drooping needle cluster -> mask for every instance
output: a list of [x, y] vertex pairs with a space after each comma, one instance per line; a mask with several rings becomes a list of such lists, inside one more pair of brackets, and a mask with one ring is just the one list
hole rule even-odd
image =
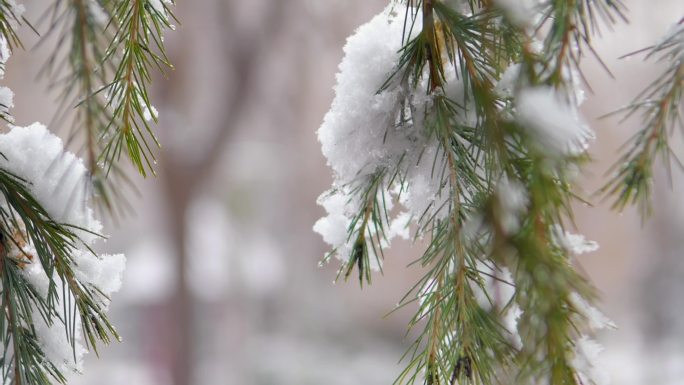
[[[85, 352], [119, 337], [107, 314], [111, 294], [120, 289], [125, 260], [123, 255], [98, 255], [93, 250], [102, 233], [102, 225], [95, 217], [91, 198], [96, 197], [107, 213], [114, 214], [115, 204], [120, 201], [120, 184], [125, 180], [117, 165], [124, 152], [142, 175], [151, 170], [154, 157], [150, 143], [156, 143], [148, 121], [157, 120], [157, 113], [150, 101], [147, 89], [151, 78], [150, 71], [167, 65], [161, 38], [164, 28], [172, 28], [171, 0], [54, 0], [46, 14], [51, 28], [46, 35], [58, 34], [58, 42], [44, 69], [60, 93], [63, 113], [58, 115], [57, 124], [67, 116], [73, 124], [70, 138], [83, 137], [84, 161], [64, 148], [62, 141], [39, 122], [23, 127], [12, 125], [13, 92], [8, 88], [0, 86], [0, 116], [8, 125], [0, 134], [0, 340], [3, 345], [0, 367], [3, 385], [45, 385], [66, 382], [70, 374], [80, 372]], [[16, 31], [21, 25], [30, 25], [23, 15], [26, 9], [14, 0], [0, 0], [0, 80], [12, 50], [23, 47]]]
[[418, 309], [409, 326], [421, 330], [405, 357], [407, 364], [397, 383], [454, 384], [603, 384], [606, 378], [593, 364], [600, 348], [589, 336], [592, 331], [613, 324], [589, 304], [595, 299], [592, 287], [573, 265], [573, 256], [597, 249], [596, 244], [565, 230], [572, 222], [573, 186], [594, 135], [577, 111], [583, 97], [578, 63], [585, 51], [591, 52], [591, 31], [598, 19], [611, 21], [622, 16], [622, 4], [612, 1], [392, 1], [386, 9], [360, 28], [348, 39], [338, 73], [335, 99], [317, 134], [335, 178], [332, 189], [318, 199], [328, 214], [313, 227], [333, 249], [325, 258], [337, 257], [342, 263], [339, 274], [346, 279], [356, 270], [361, 283], [370, 282], [372, 269], [382, 269], [383, 251], [396, 235], [428, 240], [424, 253], [416, 262], [426, 273], [402, 301], [403, 305], [417, 303]]

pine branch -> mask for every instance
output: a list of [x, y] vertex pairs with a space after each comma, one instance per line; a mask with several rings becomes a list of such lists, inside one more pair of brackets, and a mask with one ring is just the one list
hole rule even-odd
[[[42, 308], [47, 307], [30, 283], [25, 280], [19, 272], [20, 268], [18, 264], [7, 256], [7, 252], [3, 249], [0, 267], [0, 276], [2, 276], [3, 295], [0, 307], [3, 315], [0, 324], [0, 331], [5, 348], [3, 352], [2, 362], [4, 383], [9, 383], [15, 385], [46, 385], [53, 384], [53, 380], [61, 384], [66, 384], [66, 379], [56, 366], [47, 360], [42, 350], [33, 327], [34, 321], [32, 311], [38, 303]], [[47, 318], [45, 322], [61, 322], [54, 319]]]
[[151, 80], [151, 71], [172, 68], [166, 56], [162, 36], [165, 30], [174, 28], [170, 21], [175, 20], [170, 8], [170, 1], [153, 2], [148, 0], [135, 0], [117, 1], [57, 0], [51, 8], [50, 34], [58, 34], [58, 44], [41, 72], [52, 78], [65, 71], [67, 76], [52, 83], [52, 87], [59, 90], [62, 105], [54, 121], [59, 122], [70, 117], [75, 106], [74, 122], [71, 134], [72, 138], [84, 137], [83, 150], [95, 195], [104, 208], [112, 215], [124, 215], [127, 208], [124, 190], [135, 188], [119, 164], [121, 153], [125, 154], [143, 176], [154, 172], [155, 155], [153, 149], [160, 146], [150, 124], [157, 121], [157, 113], [151, 103], [148, 91]]
[[545, 3], [544, 15], [536, 29], [549, 28], [544, 38], [544, 58], [543, 62], [544, 70], [541, 74], [542, 82], [558, 86], [565, 84], [565, 80], [574, 76], [568, 71], [575, 70], [581, 75], [579, 64], [587, 51], [609, 71], [594, 50], [591, 44], [592, 36], [599, 32], [602, 24], [611, 26], [619, 20], [627, 21], [625, 14], [627, 7], [619, 0], [552, 0]]
[[660, 43], [648, 49], [647, 60], [652, 58], [665, 63], [666, 69], [657, 79], [643, 90], [631, 104], [616, 112], [623, 115], [623, 121], [636, 114], [641, 114], [643, 127], [631, 138], [622, 154], [611, 170], [615, 173], [599, 192], [605, 197], [613, 199], [612, 208], [620, 211], [629, 205], [637, 205], [643, 219], [651, 213], [653, 170], [657, 157], [660, 156], [669, 173], [673, 159], [681, 168], [681, 164], [672, 151], [670, 139], [677, 127], [684, 130], [684, 18]]
[[[53, 221], [42, 206], [33, 197], [23, 180], [5, 171], [0, 168], [0, 192], [7, 205], [0, 208], [0, 229], [2, 236], [2, 304], [6, 320], [2, 343], [13, 348], [5, 350], [4, 355], [13, 354], [12, 374], [14, 385], [27, 384], [51, 384], [53, 379], [61, 384], [65, 382], [64, 374], [57, 366], [63, 363], [49, 361], [38, 342], [35, 327], [37, 315], [48, 327], [56, 323], [62, 326], [75, 354], [77, 338], [75, 322], [77, 316], [83, 326], [83, 336], [94, 350], [98, 341], [109, 343], [111, 337], [120, 338], [104, 313], [103, 300], [107, 299], [94, 288], [89, 287], [78, 279], [73, 270], [74, 263], [71, 255], [81, 241], [74, 231], [83, 230]], [[20, 271], [36, 257], [49, 280], [46, 294], [39, 294], [34, 285], [26, 281]], [[23, 248], [29, 241], [35, 249], [35, 255], [28, 254]], [[66, 305], [67, 295], [74, 304], [74, 316]], [[18, 258], [7, 254], [10, 247], [19, 250]], [[62, 306], [64, 311], [59, 313]]]
[[[344, 209], [354, 213], [347, 233], [357, 236], [369, 224], [382, 228], [390, 219], [371, 217], [372, 202], [367, 199], [396, 191], [424, 196], [426, 190], [431, 192], [423, 206], [395, 198], [407, 208], [416, 226], [415, 238], [430, 237], [424, 253], [415, 263], [427, 271], [400, 303], [402, 307], [417, 301], [420, 307], [408, 326], [423, 329], [404, 356], [409, 361], [395, 383], [454, 384], [494, 384], [503, 376], [516, 378], [516, 382], [577, 384], [585, 374], [574, 366], [575, 340], [587, 327], [572, 301], [573, 296], [593, 300], [593, 289], [569, 262], [574, 251], [567, 248], [559, 231], [565, 222], [572, 222], [573, 174], [588, 158], [585, 152], [586, 133], [576, 116], [576, 101], [568, 93], [577, 86], [567, 72], [575, 69], [582, 52], [571, 49], [576, 43], [588, 48], [597, 12], [608, 19], [621, 9], [618, 2], [547, 2], [537, 35], [549, 28], [544, 40], [548, 49], [538, 54], [533, 49], [533, 31], [515, 24], [495, 2], [468, 2], [471, 12], [466, 15], [455, 4], [436, 0], [407, 1], [400, 49], [396, 64], [370, 103], [396, 100], [397, 108], [383, 110], [401, 130], [387, 132], [382, 143], [368, 151], [385, 155], [377, 164], [372, 156], [356, 168], [366, 176], [369, 169], [396, 167], [398, 178], [377, 185], [362, 183], [372, 194], [360, 199], [358, 192], [341, 191], [340, 196], [351, 196]], [[344, 123], [360, 124], [356, 117], [342, 123], [337, 98], [324, 125], [324, 146], [342, 146], [350, 135], [363, 135], [365, 130], [377, 132], [377, 127], [361, 127], [357, 133]], [[505, 270], [512, 272], [510, 299], [492, 295], [501, 283], [496, 274]], [[504, 71], [510, 78], [513, 67], [515, 91], [505, 96], [499, 88]], [[523, 312], [514, 331], [502, 325], [513, 307]], [[340, 142], [330, 141], [331, 127], [342, 129]], [[342, 157], [328, 158], [334, 168], [345, 170]], [[343, 263], [347, 273], [359, 259], [351, 258]], [[400, 133], [410, 139], [403, 141], [386, 138]], [[367, 29], [381, 28], [374, 18]], [[540, 111], [540, 97], [550, 111]], [[395, 13], [386, 11], [390, 23], [394, 22]], [[357, 61], [363, 56], [348, 46]], [[400, 161], [396, 156], [401, 145], [405, 147]], [[349, 62], [343, 61], [341, 68], [348, 69]], [[325, 237], [335, 235], [319, 230]]]
[[97, 2], [89, 2], [85, 0], [57, 0], [50, 9], [51, 19], [48, 35], [58, 34], [58, 43], [42, 69], [41, 74], [53, 79], [59, 74], [66, 73], [65, 77], [51, 83], [51, 88], [58, 89], [61, 105], [53, 121], [57, 124], [69, 118], [74, 113], [70, 135], [72, 139], [84, 137], [83, 149], [94, 192], [99, 202], [111, 213], [121, 212], [125, 201], [120, 191], [124, 186], [133, 187], [117, 165], [112, 165], [111, 173], [106, 173], [100, 158], [102, 151], [102, 137], [106, 136], [109, 124], [112, 117], [105, 98], [96, 91], [103, 86], [114, 69], [111, 63], [105, 62], [106, 48], [112, 38], [111, 33], [106, 28], [109, 18], [105, 9]]
[[20, 25], [24, 19], [15, 15], [15, 8], [8, 0], [0, 0], [0, 36], [4, 39], [7, 44], [9, 49], [13, 49], [17, 47], [24, 48], [16, 32], [16, 27]]
[[105, 143], [103, 149], [102, 158], [105, 165], [104, 169], [108, 172], [124, 150], [141, 175], [146, 176], [148, 171], [154, 173], [155, 158], [152, 147], [159, 147], [159, 143], [151, 129], [149, 120], [157, 121], [156, 113], [151, 103], [147, 88], [151, 80], [150, 70], [155, 68], [163, 72], [165, 68], [172, 68], [165, 53], [162, 34], [165, 29], [172, 29], [170, 10], [165, 2], [160, 2], [162, 9], [158, 9], [148, 0], [124, 0], [115, 5], [112, 11], [112, 20], [110, 24], [117, 28], [103, 61], [118, 60], [113, 80], [102, 89], [109, 101], [108, 105], [114, 108], [108, 127], [109, 131], [103, 139]]
[[[386, 170], [379, 170], [370, 176], [359, 181], [357, 186], [346, 186], [342, 188], [351, 188], [350, 199], [361, 203], [358, 214], [353, 217], [347, 228], [347, 241], [351, 246], [349, 257], [338, 272], [337, 279], [342, 275], [346, 281], [356, 267], [360, 285], [371, 283], [371, 268], [382, 270], [383, 244], [386, 238], [385, 231], [388, 221], [388, 212], [382, 191], [385, 185], [387, 174]], [[340, 251], [334, 250], [324, 257], [324, 262], [327, 262]]]

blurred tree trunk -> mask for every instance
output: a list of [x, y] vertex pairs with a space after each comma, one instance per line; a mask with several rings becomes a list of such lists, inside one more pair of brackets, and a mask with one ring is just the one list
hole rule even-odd
[[[169, 55], [176, 68], [170, 76], [170, 81], [156, 83], [164, 87], [158, 91], [159, 110], [175, 112], [161, 118], [160, 132], [173, 143], [165, 147], [160, 159], [160, 176], [169, 214], [168, 232], [173, 243], [176, 283], [175, 292], [166, 307], [168, 356], [165, 365], [174, 385], [192, 385], [197, 379], [193, 364], [197, 361], [195, 314], [198, 310], [188, 281], [187, 213], [190, 206], [215, 168], [225, 144], [241, 121], [253, 91], [258, 85], [258, 59], [267, 52], [272, 41], [282, 25], [285, 2], [276, 0], [272, 6], [262, 7], [266, 12], [250, 23], [236, 21], [237, 9], [243, 3], [238, 1], [212, 0], [189, 4], [179, 3], [177, 13], [183, 25], [177, 39], [170, 40]], [[213, 72], [202, 76], [216, 76], [212, 81], [214, 88], [199, 90], [195, 86], [196, 73], [207, 68], [207, 60]], [[214, 46], [209, 50], [202, 50], [203, 57], [194, 55], [194, 45], [204, 41], [214, 44], [220, 42], [224, 46]], [[195, 141], [180, 146], [175, 135]], [[205, 115], [200, 121], [192, 121], [193, 117]], [[208, 106], [197, 104], [209, 100]], [[253, 27], [248, 29], [241, 27], [246, 25]]]

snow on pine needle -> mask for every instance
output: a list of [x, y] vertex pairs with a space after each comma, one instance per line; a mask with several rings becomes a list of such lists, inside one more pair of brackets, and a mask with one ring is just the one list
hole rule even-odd
[[[597, 244], [565, 230], [576, 178], [594, 134], [577, 112], [583, 97], [576, 68], [562, 57], [563, 50], [532, 48], [570, 41], [572, 22], [585, 13], [586, 2], [576, 9], [563, 4], [529, 1], [520, 9], [512, 1], [496, 1], [488, 8], [479, 8], [468, 2], [395, 1], [348, 37], [336, 79], [335, 97], [317, 135], [334, 177], [333, 186], [317, 200], [327, 213], [313, 227], [331, 248], [324, 261], [334, 256], [342, 262], [338, 275], [347, 279], [356, 270], [361, 285], [371, 282], [372, 270], [382, 270], [383, 253], [396, 235], [425, 242], [424, 253], [412, 265], [424, 269], [424, 274], [399, 304], [419, 307], [408, 327], [424, 329], [405, 356], [406, 366], [395, 383], [494, 384], [497, 377], [515, 378], [525, 383], [603, 383], [603, 375], [593, 367], [597, 350], [588, 336], [600, 325], [608, 324], [590, 304], [595, 297], [592, 286], [571, 266], [574, 256], [598, 249]], [[538, 24], [557, 23], [543, 14], [565, 13], [570, 24], [553, 24], [554, 39], [543, 39]], [[551, 73], [544, 61], [555, 63]]]
[[[434, 172], [434, 163], [444, 163], [444, 155], [427, 127], [427, 116], [415, 111], [432, 109], [433, 102], [422, 92], [412, 89], [405, 74], [395, 72], [402, 62], [402, 42], [414, 38], [422, 26], [418, 18], [409, 29], [404, 26], [405, 13], [415, 10], [398, 3], [392, 4], [349, 37], [344, 48], [345, 55], [339, 67], [335, 89], [335, 98], [318, 131], [318, 136], [322, 149], [335, 176], [333, 188], [319, 197], [319, 204], [325, 208], [328, 215], [317, 222], [314, 228], [333, 249], [337, 258], [346, 263], [359, 261], [354, 254], [361, 249], [368, 253], [373, 269], [381, 269], [382, 249], [389, 246], [391, 239], [398, 235], [406, 238], [410, 221], [417, 221], [429, 211], [431, 215], [439, 215], [448, 197], [441, 180]], [[458, 81], [456, 72], [451, 68], [446, 72], [451, 82], [445, 91], [455, 100], [464, 100], [463, 82]], [[396, 200], [406, 209], [389, 217]], [[473, 118], [463, 109], [461, 120], [467, 121]]]
[[396, 117], [399, 112], [399, 103], [402, 93], [408, 90], [396, 81], [381, 91], [382, 86], [399, 63], [402, 44], [403, 23], [404, 11], [390, 6], [366, 24], [358, 28], [354, 35], [350, 36], [344, 48], [345, 55], [339, 67], [335, 89], [335, 99], [318, 132], [318, 136], [323, 152], [336, 175], [336, 183], [343, 185], [348, 184], [359, 178], [370, 175], [382, 168], [391, 168], [398, 162], [416, 131], [397, 125]]
[[[35, 298], [24, 316], [33, 320], [34, 325], [24, 325], [31, 328], [36, 342], [45, 358], [62, 374], [82, 370], [82, 362], [86, 347], [94, 341], [84, 341], [84, 317], [94, 317], [87, 320], [86, 339], [93, 331], [93, 323], [107, 322], [105, 316], [110, 300], [110, 295], [119, 290], [125, 262], [124, 255], [96, 255], [91, 248], [101, 238], [102, 224], [93, 217], [93, 211], [89, 206], [89, 191], [86, 187], [86, 169], [81, 160], [71, 153], [64, 151], [62, 141], [38, 122], [26, 127], [12, 127], [8, 133], [0, 135], [0, 170], [18, 183], [25, 183], [26, 189], [35, 199], [35, 203], [44, 209], [44, 220], [68, 230], [62, 251], [52, 250], [41, 243], [47, 240], [34, 229], [29, 232], [28, 227], [36, 227], [36, 223], [24, 221], [22, 212], [18, 212], [7, 190], [1, 204], [3, 231], [11, 230], [10, 241], [5, 241], [9, 260], [16, 261], [17, 279], [25, 280]], [[43, 306], [51, 301], [56, 305], [52, 310]], [[109, 331], [116, 335], [113, 328]]]
[[392, 236], [383, 230], [389, 226], [388, 214], [393, 197], [383, 192], [391, 168], [401, 161], [412, 142], [421, 140], [419, 132], [396, 121], [401, 114], [400, 101], [407, 89], [401, 82], [392, 82], [383, 89], [383, 85], [400, 61], [400, 50], [402, 46], [404, 12], [391, 4], [382, 12], [357, 30], [348, 40], [344, 50], [345, 56], [340, 65], [335, 88], [336, 95], [331, 108], [317, 133], [323, 152], [335, 174], [334, 188], [320, 197], [318, 202], [326, 209], [328, 216], [318, 221], [314, 227], [332, 247], [336, 256], [341, 260], [348, 263], [347, 276], [356, 263], [359, 267], [360, 273], [369, 278], [369, 268], [381, 268], [380, 247], [388, 243]]
[[[97, 0], [53, 2], [44, 14], [49, 25], [47, 35], [56, 34], [56, 43], [41, 72], [52, 79], [51, 87], [59, 88], [63, 107], [54, 120], [60, 121], [73, 114], [71, 138], [83, 135], [86, 161], [65, 150], [61, 140], [40, 123], [22, 127], [11, 124], [0, 135], [0, 305], [3, 310], [0, 319], [0, 341], [4, 347], [0, 361], [3, 384], [32, 385], [66, 384], [69, 374], [83, 370], [83, 358], [86, 352], [120, 338], [107, 316], [112, 294], [119, 290], [126, 259], [123, 255], [99, 255], [94, 252], [103, 230], [91, 207], [91, 198], [98, 198], [114, 216], [113, 200], [128, 180], [117, 166], [121, 153], [125, 150], [142, 175], [151, 169], [153, 157], [148, 141], [158, 143], [148, 123], [159, 119], [157, 111], [150, 103], [148, 91], [152, 68], [171, 67], [165, 53], [162, 34], [165, 29], [174, 29], [173, 0], [103, 2]], [[13, 0], [0, 0], [0, 79], [4, 77], [6, 63], [13, 50], [22, 47], [17, 30], [28, 21], [23, 18], [24, 7]], [[8, 88], [0, 86], [0, 117], [8, 123], [15, 123], [10, 111], [13, 106], [13, 92]]]
[[[0, 20], [0, 30], [11, 31], [16, 25], [16, 19], [21, 18], [26, 9], [22, 5], [18, 4], [13, 0], [10, 0], [1, 5], [7, 9], [0, 9], [0, 11], [10, 11], [4, 14]], [[14, 106], [13, 101], [14, 94], [8, 87], [2, 86], [0, 89], [0, 119], [10, 122], [14, 120], [9, 111]], [[11, 43], [4, 35], [0, 35], [0, 80], [4, 79], [5, 71], [5, 66], [7, 61], [11, 55]]]
[[523, 88], [516, 97], [516, 117], [524, 127], [529, 128], [531, 136], [537, 141], [538, 149], [552, 157], [557, 155], [564, 156], [580, 155], [588, 149], [589, 141], [595, 137], [593, 131], [580, 120], [577, 110], [568, 102], [562, 100], [562, 96], [555, 90], [549, 87]]

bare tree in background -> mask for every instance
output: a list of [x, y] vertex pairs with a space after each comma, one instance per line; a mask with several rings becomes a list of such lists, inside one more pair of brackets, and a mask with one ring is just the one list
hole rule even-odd
[[[168, 231], [173, 241], [174, 258], [176, 266], [176, 290], [168, 304], [168, 345], [171, 349], [167, 364], [170, 371], [174, 385], [193, 385], [193, 370], [195, 339], [195, 302], [189, 287], [188, 274], [188, 248], [186, 236], [188, 208], [213, 172], [227, 141], [241, 121], [259, 80], [259, 59], [264, 60], [269, 53], [274, 38], [282, 29], [285, 16], [285, 2], [277, 1], [266, 7], [262, 7], [264, 12], [246, 25], [237, 20], [239, 13], [236, 8], [240, 2], [234, 1], [215, 0], [179, 5], [178, 13], [183, 15], [184, 31], [170, 48], [170, 55], [177, 69], [173, 75], [174, 81], [162, 83], [160, 106], [165, 109], [177, 111], [180, 116], [193, 114], [193, 108], [210, 109], [206, 114], [201, 111], [198, 115], [206, 118], [194, 121], [190, 126], [182, 126], [183, 119], [163, 118], [162, 124], [168, 131], [172, 143], [177, 139], [172, 137], [182, 131], [195, 133], [201, 131], [205, 137], [191, 155], [172, 144], [161, 153], [161, 181], [164, 187], [170, 218]], [[224, 72], [224, 76], [218, 76], [209, 96], [192, 86], [199, 65], [218, 75], [217, 68]], [[224, 44], [201, 52], [214, 57], [200, 57], [193, 55], [194, 45], [205, 40]], [[195, 12], [184, 12], [185, 7], [193, 8]], [[216, 36], [198, 36], [208, 32]]]

